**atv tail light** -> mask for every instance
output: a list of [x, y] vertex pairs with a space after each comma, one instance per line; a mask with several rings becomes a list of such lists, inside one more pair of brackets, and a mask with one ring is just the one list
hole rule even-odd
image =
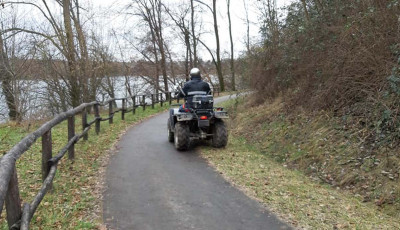
[[217, 108], [217, 111], [222, 111], [222, 108]]
[[202, 116], [201, 115], [200, 120], [207, 120], [207, 116]]

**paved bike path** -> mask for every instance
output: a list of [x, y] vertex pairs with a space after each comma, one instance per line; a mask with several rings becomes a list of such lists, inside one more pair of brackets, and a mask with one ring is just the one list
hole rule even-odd
[[[283, 223], [256, 201], [249, 198], [229, 183], [192, 149], [185, 152], [177, 152], [172, 144], [167, 141], [167, 123], [168, 113], [163, 113], [144, 122], [130, 129], [122, 138], [118, 145], [118, 151], [110, 160], [106, 175], [106, 190], [104, 194], [103, 209], [103, 219], [108, 229], [168, 230], [193, 229], [200, 230], [227, 230], [290, 229], [287, 225]], [[215, 101], [225, 100], [229, 97], [222, 97]]]

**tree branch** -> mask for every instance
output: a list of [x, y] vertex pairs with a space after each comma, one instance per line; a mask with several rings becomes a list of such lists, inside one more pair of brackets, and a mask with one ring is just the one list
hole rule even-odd
[[52, 42], [52, 44], [64, 54], [64, 52], [63, 48], [59, 46], [52, 37], [53, 36], [46, 35], [46, 34], [31, 30], [20, 28], [9, 28], [11, 29], [4, 30], [0, 35], [6, 34], [6, 33], [15, 31], [28, 33], [38, 35], [45, 38], [50, 41]]

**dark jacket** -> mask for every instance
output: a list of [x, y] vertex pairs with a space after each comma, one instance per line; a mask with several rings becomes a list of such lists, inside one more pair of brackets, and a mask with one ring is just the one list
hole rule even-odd
[[211, 90], [209, 84], [201, 80], [201, 78], [195, 76], [191, 78], [191, 80], [186, 83], [185, 84], [183, 88], [179, 91], [178, 97], [182, 98], [183, 96], [187, 101], [188, 103], [192, 103], [191, 102], [193, 95], [206, 95], [211, 94]]

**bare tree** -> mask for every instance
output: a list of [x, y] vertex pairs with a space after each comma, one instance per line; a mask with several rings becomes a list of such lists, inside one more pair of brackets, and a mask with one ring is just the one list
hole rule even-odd
[[232, 35], [231, 14], [230, 16], [230, 0], [227, 0], [227, 13], [229, 25], [229, 31], [231, 46], [231, 55], [230, 66], [232, 78], [232, 90], [234, 91], [236, 90], [235, 83], [235, 74], [234, 57], [234, 47]]
[[154, 16], [155, 26], [154, 28], [156, 33], [156, 38], [158, 45], [161, 57], [161, 68], [163, 77], [164, 87], [165, 92], [168, 92], [168, 79], [166, 61], [166, 56], [164, 40], [163, 33], [162, 12], [162, 5], [161, 0], [154, 0], [154, 4], [152, 4], [153, 12]]
[[2, 87], [2, 91], [5, 97], [7, 106], [9, 111], [8, 115], [11, 120], [17, 120], [21, 118], [21, 115], [18, 110], [17, 107], [16, 101], [15, 94], [13, 91], [12, 84], [13, 75], [11, 71], [11, 68], [8, 57], [5, 51], [4, 46], [4, 42], [2, 34], [0, 30], [0, 79]]
[[245, 41], [246, 45], [247, 51], [249, 54], [250, 50], [250, 28], [249, 11], [247, 3], [246, 5], [246, 0], [243, 0], [244, 7], [245, 11], [245, 15], [246, 29], [246, 43]]
[[[79, 46], [80, 58], [79, 62], [81, 83], [80, 84], [83, 96], [83, 101], [86, 102], [95, 100], [96, 95], [90, 93], [89, 84], [89, 78], [93, 77], [90, 70], [91, 66], [87, 44], [87, 39], [82, 27], [80, 16], [80, 9], [79, 0], [74, 0], [74, 4], [76, 11], [70, 10], [71, 15], [74, 25], [76, 32], [77, 41]], [[96, 86], [97, 85], [91, 85]]]
[[[175, 26], [179, 29], [185, 48], [186, 52], [185, 59], [185, 75], [187, 82], [189, 79], [189, 68], [192, 68], [197, 62], [196, 52], [194, 52], [194, 58], [195, 60], [193, 64], [192, 52], [190, 30], [189, 24], [186, 18], [189, 13], [189, 7], [184, 6], [186, 5], [181, 5], [181, 7], [177, 7], [177, 11], [180, 11], [177, 13], [175, 13], [167, 7], [165, 5], [165, 9], [167, 13], [175, 24]], [[192, 23], [193, 27], [194, 23]]]
[[163, 32], [163, 20], [162, 13], [163, 15], [162, 7], [163, 9], [161, 0], [137, 0], [135, 4], [131, 4], [130, 6], [136, 5], [136, 9], [137, 13], [134, 15], [140, 16], [147, 24], [153, 47], [153, 52], [155, 60], [156, 65], [155, 88], [157, 91], [159, 88], [159, 82], [158, 80], [159, 76], [160, 71], [163, 77], [164, 89], [163, 91], [168, 92], [168, 77], [167, 72], [166, 57], [165, 44]]
[[264, 24], [261, 29], [264, 34], [264, 35], [268, 40], [273, 41], [270, 43], [274, 45], [278, 44], [279, 36], [279, 23], [277, 13], [277, 9], [276, 0], [261, 0], [257, 2], [257, 3], [261, 13], [262, 18], [264, 18], [263, 24]]
[[[214, 58], [213, 56], [213, 61], [216, 67], [220, 88], [221, 91], [225, 91], [225, 87], [223, 75], [222, 70], [222, 66], [220, 54], [220, 43], [218, 26], [217, 15], [217, 11], [216, 0], [213, 0], [213, 2], [212, 9], [210, 6], [203, 2], [199, 0], [194, 0], [197, 2], [203, 5], [208, 9], [209, 9], [213, 16], [213, 21], [214, 31], [216, 42], [216, 53]], [[202, 44], [205, 45], [205, 44], [206, 43], [198, 41]], [[210, 53], [210, 50], [207, 46], [206, 48]]]
[[[77, 58], [77, 50], [75, 49], [74, 32], [71, 21], [72, 4], [70, 0], [56, 1], [62, 8], [63, 26], [59, 23], [45, 0], [42, 0], [42, 6], [35, 2], [9, 2], [9, 4], [22, 4], [34, 7], [39, 11], [46, 21], [52, 27], [52, 32], [27, 29], [23, 28], [14, 28], [7, 31], [10, 32], [15, 31], [29, 33], [38, 36], [50, 42], [60, 53], [66, 61], [67, 65], [64, 73], [59, 72], [61, 78], [65, 83], [68, 89], [68, 98], [70, 106], [74, 107], [79, 105], [82, 101], [82, 94], [80, 86], [79, 70]], [[77, 20], [74, 24], [82, 33]], [[83, 34], [78, 35], [78, 39], [82, 42], [82, 38]], [[78, 0], [75, 3], [77, 9], [79, 9]]]
[[27, 93], [34, 88], [34, 86], [21, 79], [26, 75], [32, 64], [32, 59], [35, 55], [35, 50], [33, 45], [28, 36], [15, 32], [8, 35], [4, 32], [23, 24], [18, 19], [18, 8], [13, 8], [7, 12], [0, 12], [1, 17], [0, 26], [0, 81], [6, 107], [8, 111], [8, 119], [16, 121], [20, 121], [29, 109], [29, 104], [32, 100]]

